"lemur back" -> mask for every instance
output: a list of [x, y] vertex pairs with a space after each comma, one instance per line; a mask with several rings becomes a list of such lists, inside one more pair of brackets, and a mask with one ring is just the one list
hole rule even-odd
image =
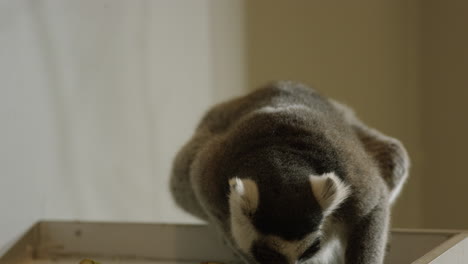
[[[293, 263], [297, 261], [311, 263], [326, 263], [332, 259], [354, 263], [382, 263], [389, 217], [389, 209], [407, 176], [409, 162], [405, 150], [397, 140], [386, 136], [362, 124], [347, 107], [324, 97], [305, 85], [292, 82], [277, 82], [249, 94], [215, 106], [204, 116], [191, 139], [179, 152], [174, 162], [171, 180], [171, 190], [177, 204], [190, 213], [208, 221], [222, 234], [244, 261], [251, 263]], [[362, 219], [371, 219], [365, 224]]]

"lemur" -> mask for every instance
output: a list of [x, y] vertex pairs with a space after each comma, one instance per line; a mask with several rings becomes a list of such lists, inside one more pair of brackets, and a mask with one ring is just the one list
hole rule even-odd
[[383, 264], [388, 235], [390, 209], [408, 176], [409, 160], [406, 150], [399, 141], [368, 127], [359, 120], [350, 108], [324, 96], [306, 85], [290, 81], [280, 81], [268, 85], [241, 97], [214, 106], [205, 114], [192, 137], [178, 153], [174, 160], [170, 184], [171, 192], [177, 204], [186, 211], [206, 221], [218, 230], [244, 263], [271, 264], [324, 264], [334, 263], [357, 264]]

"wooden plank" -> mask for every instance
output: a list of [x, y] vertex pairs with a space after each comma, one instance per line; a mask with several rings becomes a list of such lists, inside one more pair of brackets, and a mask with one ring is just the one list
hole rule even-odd
[[[113, 259], [109, 259], [103, 258], [105, 259], [99, 259], [99, 262], [103, 264], [196, 264], [192, 261], [190, 262], [170, 261], [161, 261], [139, 260], [129, 260], [125, 259], [119, 260]], [[56, 259], [49, 259], [29, 260], [25, 262], [17, 263], [20, 264], [77, 264], [81, 261], [80, 260], [79, 258], [60, 258]]]
[[25, 233], [3, 256], [0, 256], [0, 264], [4, 264], [21, 263], [33, 259], [36, 253], [36, 249], [38, 244], [39, 233], [39, 229], [37, 223], [27, 231]]
[[[80, 259], [87, 257], [95, 259], [107, 264], [179, 264], [198, 263], [202, 261], [218, 261], [228, 263], [236, 259], [232, 252], [222, 243], [217, 235], [211, 229], [204, 225], [147, 224], [137, 223], [76, 222], [43, 222], [30, 229], [6, 255], [0, 258], [0, 264], [78, 264]], [[407, 263], [422, 264], [466, 264], [468, 243], [467, 234], [456, 230], [428, 230], [398, 229], [392, 231], [390, 251], [386, 259], [386, 264], [403, 264]]]
[[408, 233], [415, 234], [420, 234], [422, 235], [427, 234], [431, 235], [438, 234], [455, 235], [466, 232], [466, 230], [448, 229], [426, 229], [406, 228], [392, 228], [391, 231], [392, 234], [401, 234], [399, 233], [408, 234]]
[[40, 224], [40, 231], [42, 235], [39, 242], [38, 256], [44, 258], [54, 256], [97, 256], [133, 259], [166, 260], [191, 261], [218, 261], [225, 262], [235, 259], [234, 254], [225, 246], [211, 229], [205, 226], [195, 225], [155, 224], [110, 223], [53, 222], [45, 222]]
[[453, 233], [435, 232], [436, 233], [428, 232], [403, 232], [400, 231], [396, 232], [392, 232], [390, 238], [391, 241], [389, 251], [384, 262], [387, 264], [411, 263], [424, 255], [445, 241], [446, 241], [455, 235]]

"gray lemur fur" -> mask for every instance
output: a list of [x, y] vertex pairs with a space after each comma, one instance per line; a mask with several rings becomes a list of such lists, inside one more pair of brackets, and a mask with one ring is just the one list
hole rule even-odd
[[189, 142], [179, 151], [174, 162], [170, 185], [172, 194], [177, 204], [186, 211], [212, 224], [228, 242], [235, 252], [247, 263], [322, 263], [377, 264], [383, 263], [386, 245], [391, 206], [407, 177], [409, 161], [406, 151], [400, 142], [364, 125], [348, 107], [324, 97], [305, 85], [288, 81], [283, 81], [270, 84], [247, 95], [216, 105], [206, 113]]

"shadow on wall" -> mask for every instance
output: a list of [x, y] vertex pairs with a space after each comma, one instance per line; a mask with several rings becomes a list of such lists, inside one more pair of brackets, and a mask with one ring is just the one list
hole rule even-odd
[[421, 85], [424, 89], [423, 100], [423, 123], [425, 155], [424, 172], [424, 200], [425, 226], [439, 228], [447, 228], [468, 229], [467, 191], [468, 181], [466, 170], [466, 152], [468, 148], [468, 124], [466, 116], [468, 109], [468, 80], [467, 76], [468, 62], [468, 36], [466, 28], [468, 21], [468, 1], [442, 1], [430, 0], [422, 2], [422, 19], [423, 23], [422, 38]]
[[400, 139], [408, 149], [413, 162], [410, 180], [394, 211], [394, 226], [407, 227], [423, 227], [422, 217], [421, 162], [422, 157], [420, 92], [417, 81], [418, 75], [417, 62], [417, 5], [404, 0], [392, 1], [374, 1], [368, 0], [358, 5], [352, 2], [320, 1], [246, 1], [246, 20], [247, 78], [249, 87], [254, 88], [270, 80], [283, 79], [291, 79], [305, 82], [327, 95], [352, 106], [365, 122], [387, 134]]

